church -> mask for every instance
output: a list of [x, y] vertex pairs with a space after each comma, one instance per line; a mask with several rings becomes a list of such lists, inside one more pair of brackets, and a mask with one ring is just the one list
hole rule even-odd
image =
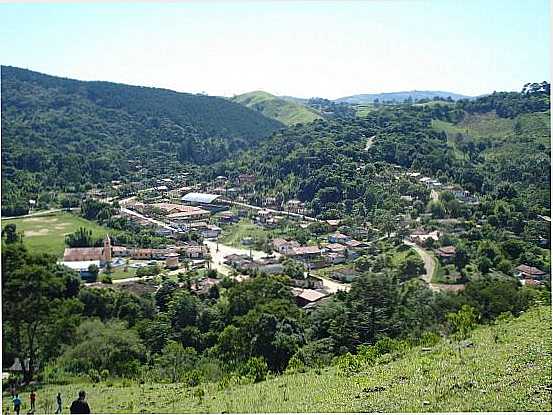
[[111, 241], [109, 235], [106, 236], [103, 242], [103, 247], [93, 247], [65, 248], [63, 262], [94, 262], [98, 261], [100, 267], [103, 267], [112, 260], [112, 250]]

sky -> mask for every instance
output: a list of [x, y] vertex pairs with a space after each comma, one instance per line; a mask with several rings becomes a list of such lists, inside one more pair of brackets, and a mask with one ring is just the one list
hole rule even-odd
[[440, 90], [478, 96], [496, 90], [521, 90], [523, 83], [550, 80], [550, 13], [548, 0], [382, 0], [375, 1], [202, 1], [154, 3], [0, 4], [0, 63], [29, 69], [49, 74], [83, 80], [102, 80], [137, 85], [160, 87], [185, 92], [230, 96], [254, 90], [262, 90], [278, 95], [335, 98], [356, 94], [416, 90]]

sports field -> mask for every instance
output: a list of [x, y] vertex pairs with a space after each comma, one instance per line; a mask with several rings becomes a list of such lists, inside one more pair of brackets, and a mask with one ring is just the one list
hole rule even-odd
[[93, 237], [98, 238], [105, 236], [109, 231], [105, 228], [93, 222], [67, 212], [57, 212], [43, 215], [17, 219], [1, 220], [2, 227], [8, 224], [12, 223], [16, 224], [18, 232], [23, 232], [25, 245], [34, 253], [47, 253], [62, 257], [65, 245], [65, 235], [75, 232], [78, 228], [83, 227], [92, 231]]

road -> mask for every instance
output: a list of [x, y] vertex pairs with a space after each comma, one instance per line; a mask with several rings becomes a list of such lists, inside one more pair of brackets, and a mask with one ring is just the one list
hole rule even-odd
[[[14, 219], [26, 218], [29, 217], [45, 215], [57, 212], [66, 211], [68, 210], [66, 209], [48, 209], [50, 210], [39, 211], [32, 213], [31, 213], [24, 215], [18, 216], [4, 217], [0, 218], [3, 220]], [[70, 208], [71, 211], [79, 210], [79, 208]]]
[[[209, 248], [212, 260], [211, 262], [211, 266], [223, 275], [229, 275], [232, 269], [224, 264], [224, 257], [232, 254], [241, 255], [250, 255], [250, 250], [248, 249], [237, 248], [219, 243], [217, 248], [217, 242], [209, 240], [204, 240], [205, 245]], [[253, 259], [256, 260], [268, 255], [264, 252], [251, 249], [251, 254]], [[275, 253], [273, 255], [278, 258], [281, 254]]]
[[226, 199], [218, 199], [222, 202], [237, 206], [248, 208], [254, 210], [265, 210], [275, 214], [282, 215], [290, 216], [309, 221], [316, 222], [322, 221], [316, 218], [296, 213], [288, 212], [287, 211], [265, 208], [240, 202], [238, 202]]
[[141, 214], [135, 211], [122, 207], [121, 206], [120, 211], [120, 212], [140, 218], [172, 232], [176, 232], [176, 230], [168, 225], [160, 221]]
[[365, 151], [368, 151], [372, 146], [374, 142], [374, 138], [376, 138], [376, 135], [372, 135], [374, 136], [368, 137], [366, 142]]
[[436, 266], [434, 258], [430, 254], [420, 247], [414, 243], [405, 239], [403, 242], [405, 244], [412, 247], [419, 255], [423, 259], [425, 267], [426, 273], [422, 278], [429, 286], [432, 290], [436, 292], [440, 291], [439, 287], [435, 284], [431, 282], [434, 271]]

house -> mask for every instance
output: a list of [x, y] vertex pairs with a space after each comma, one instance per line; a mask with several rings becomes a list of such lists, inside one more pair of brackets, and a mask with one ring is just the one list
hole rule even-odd
[[282, 264], [278, 263], [271, 263], [267, 264], [261, 265], [257, 268], [259, 272], [264, 273], [270, 275], [274, 275], [283, 274], [284, 270], [284, 268]]
[[263, 209], [257, 212], [257, 216], [256, 218], [259, 223], [263, 224], [268, 222], [268, 221], [272, 216], [272, 215], [271, 211]]
[[346, 235], [339, 232], [336, 232], [328, 236], [328, 242], [333, 243], [345, 243], [351, 239], [350, 237]]
[[196, 221], [208, 218], [212, 214], [208, 211], [197, 207], [189, 206], [184, 206], [183, 208], [179, 208], [178, 211], [174, 211], [166, 216], [169, 221], [179, 224], [180, 223], [186, 223], [192, 221]]
[[336, 231], [341, 222], [341, 220], [339, 219], [330, 219], [325, 222], [330, 226], [330, 227], [332, 231]]
[[218, 214], [219, 221], [222, 223], [228, 223], [226, 224], [235, 223], [239, 221], [239, 217], [237, 215], [230, 211], [225, 211]]
[[527, 279], [536, 279], [538, 280], [543, 279], [546, 274], [545, 272], [535, 267], [530, 266], [522, 264], [515, 268], [515, 275], [520, 278]]
[[189, 244], [191, 245], [186, 245], [182, 247], [180, 247], [180, 251], [186, 258], [195, 259], [203, 259], [205, 255], [207, 255], [208, 251], [207, 247], [203, 245]]
[[179, 254], [175, 253], [170, 253], [166, 255], [166, 268], [171, 269], [178, 269], [179, 265]]
[[345, 242], [346, 247], [350, 249], [351, 250], [361, 250], [368, 247], [369, 245], [368, 243], [360, 241], [358, 241], [354, 239], [351, 239]]
[[202, 230], [202, 236], [205, 238], [217, 238], [220, 234], [222, 230], [221, 228], [215, 225], [210, 224], [208, 225], [207, 225], [206, 229]]
[[274, 250], [281, 254], [285, 255], [289, 255], [295, 247], [296, 248], [300, 246], [300, 245], [297, 241], [293, 240], [289, 241], [285, 239], [281, 238], [276, 238], [272, 240], [272, 246]]
[[[23, 372], [23, 368], [27, 371], [29, 370], [29, 366], [30, 360], [29, 358], [24, 359], [24, 368], [22, 365], [20, 359], [16, 357], [15, 359], [14, 357], [14, 363], [5, 371], [10, 372]], [[39, 369], [39, 363], [35, 362], [33, 368], [36, 373]]]
[[341, 282], [349, 283], [351, 282], [360, 275], [362, 275], [360, 273], [351, 268], [344, 268], [344, 269], [333, 271], [331, 275], [332, 278]]
[[251, 174], [239, 174], [238, 179], [238, 183], [241, 185], [249, 184], [254, 183], [256, 179], [255, 175]]
[[327, 250], [330, 252], [334, 252], [343, 253], [346, 249], [347, 248], [343, 245], [338, 243], [332, 243], [325, 246], [325, 250]]
[[293, 294], [296, 300], [296, 303], [301, 307], [308, 305], [328, 296], [329, 294], [318, 291], [311, 289], [292, 289]]
[[428, 239], [433, 239], [431, 240], [437, 241], [439, 240], [440, 234], [438, 231], [434, 231], [430, 232], [422, 230], [423, 229], [419, 229], [414, 231], [410, 236], [409, 234], [409, 240], [419, 245], [421, 245], [425, 243]]
[[444, 246], [446, 247], [441, 247], [439, 248], [435, 251], [437, 256], [444, 262], [449, 262], [453, 261], [456, 255], [456, 250], [455, 246]]
[[279, 207], [277, 203], [277, 199], [274, 197], [266, 197], [264, 200], [264, 206], [271, 208], [275, 208]]
[[299, 213], [303, 210], [303, 206], [302, 202], [296, 199], [294, 199], [286, 202], [285, 206], [287, 211], [293, 213]]
[[346, 257], [345, 252], [327, 252], [323, 254], [323, 255], [326, 261], [330, 264], [335, 265], [333, 264], [338, 264], [346, 262]]

